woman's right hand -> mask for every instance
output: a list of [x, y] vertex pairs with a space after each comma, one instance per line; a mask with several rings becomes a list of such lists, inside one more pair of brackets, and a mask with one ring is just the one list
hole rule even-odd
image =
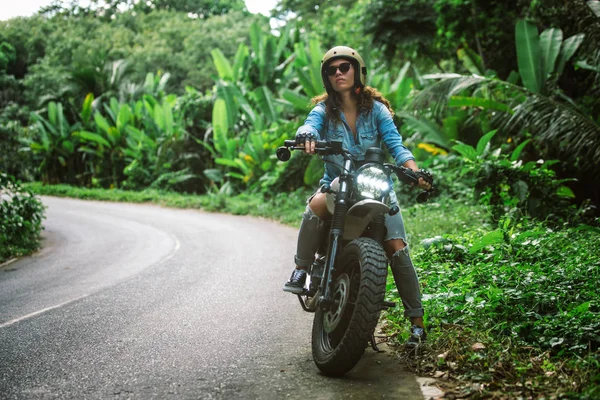
[[296, 143], [298, 147], [304, 147], [306, 153], [311, 155], [315, 154], [315, 151], [317, 139], [313, 133], [307, 132], [303, 132], [296, 135]]

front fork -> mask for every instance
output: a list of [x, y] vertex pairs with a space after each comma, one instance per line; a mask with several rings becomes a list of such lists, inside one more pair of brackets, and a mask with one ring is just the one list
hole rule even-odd
[[342, 241], [345, 216], [349, 208], [348, 201], [348, 197], [350, 185], [350, 176], [344, 171], [349, 171], [353, 163], [349, 160], [345, 160], [343, 171], [339, 179], [340, 184], [335, 201], [334, 213], [331, 224], [324, 274], [321, 282], [322, 294], [319, 299], [319, 306], [325, 310], [329, 309], [332, 303], [333, 279], [336, 269], [336, 262], [339, 250], [340, 250]]

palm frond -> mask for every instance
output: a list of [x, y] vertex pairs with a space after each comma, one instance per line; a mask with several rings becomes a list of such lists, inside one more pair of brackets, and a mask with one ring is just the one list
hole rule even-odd
[[496, 98], [509, 106], [513, 111], [512, 115], [505, 113], [495, 120], [498, 129], [509, 135], [519, 132], [526, 131], [534, 135], [534, 139], [545, 153], [545, 157], [557, 158], [580, 170], [590, 172], [600, 177], [600, 126], [591, 118], [584, 114], [575, 106], [538, 93], [533, 93], [522, 87], [504, 81], [475, 76], [453, 76], [442, 80], [428, 87], [416, 96], [413, 103], [413, 109], [418, 113], [426, 113], [433, 118], [440, 118], [446, 111], [449, 100], [454, 96], [476, 90], [485, 85]]
[[422, 77], [425, 79], [441, 79], [440, 81], [427, 87], [416, 96], [413, 101], [413, 109], [417, 111], [426, 111], [432, 114], [432, 117], [439, 118], [445, 113], [449, 100], [454, 96], [459, 94], [473, 86], [478, 86], [487, 81], [486, 78], [475, 76], [464, 76], [456, 74], [437, 74], [433, 75], [426, 75]]

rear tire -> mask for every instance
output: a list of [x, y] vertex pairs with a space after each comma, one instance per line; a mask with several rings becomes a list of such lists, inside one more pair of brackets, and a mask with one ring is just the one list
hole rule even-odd
[[385, 296], [387, 270], [387, 257], [381, 245], [369, 238], [359, 238], [347, 244], [341, 255], [333, 286], [333, 297], [334, 303], [329, 310], [325, 311], [320, 307], [316, 310], [312, 332], [312, 351], [314, 361], [323, 374], [330, 376], [340, 376], [351, 370], [359, 361], [377, 324]]

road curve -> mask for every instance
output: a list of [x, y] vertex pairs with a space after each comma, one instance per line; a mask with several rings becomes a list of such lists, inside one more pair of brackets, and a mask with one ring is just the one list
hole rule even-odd
[[422, 399], [421, 391], [413, 376], [402, 367], [389, 352], [379, 354], [369, 350], [357, 368], [345, 378], [333, 379], [321, 376], [311, 360], [310, 347], [311, 316], [301, 310], [295, 297], [281, 291], [282, 283], [288, 278], [296, 239], [296, 230], [266, 220], [189, 210], [169, 209], [151, 205], [139, 205], [42, 197], [48, 207], [42, 250], [33, 256], [0, 267], [0, 399], [106, 399], [276, 399], [285, 398], [342, 399], [351, 398]]

